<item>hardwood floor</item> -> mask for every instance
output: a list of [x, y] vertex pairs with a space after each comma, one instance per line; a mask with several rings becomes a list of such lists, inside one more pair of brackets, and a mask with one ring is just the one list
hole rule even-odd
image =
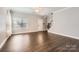
[[8, 39], [6, 43], [0, 51], [3, 52], [75, 52], [79, 51], [79, 40], [67, 37], [55, 34], [46, 32], [38, 32], [34, 33], [30, 33], [24, 34], [13, 35]]

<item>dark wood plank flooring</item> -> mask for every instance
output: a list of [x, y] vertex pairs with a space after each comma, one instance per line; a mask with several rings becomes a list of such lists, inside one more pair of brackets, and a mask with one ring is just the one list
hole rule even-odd
[[3, 52], [78, 52], [79, 50], [79, 40], [67, 37], [55, 34], [51, 33], [49, 33], [45, 31], [46, 32], [38, 32], [34, 33], [20, 34], [12, 35], [7, 41], [3, 47], [0, 51]]

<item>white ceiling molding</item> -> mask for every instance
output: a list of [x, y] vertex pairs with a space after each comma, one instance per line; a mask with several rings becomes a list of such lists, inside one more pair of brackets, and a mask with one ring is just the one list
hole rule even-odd
[[65, 7], [6, 7], [6, 9], [12, 10], [18, 12], [30, 14], [34, 14], [41, 15], [41, 16], [48, 15], [53, 12], [57, 11], [64, 8]]
[[56, 13], [61, 12], [68, 9], [69, 9], [73, 7], [64, 7], [64, 8], [57, 10], [54, 12], [52, 13]]

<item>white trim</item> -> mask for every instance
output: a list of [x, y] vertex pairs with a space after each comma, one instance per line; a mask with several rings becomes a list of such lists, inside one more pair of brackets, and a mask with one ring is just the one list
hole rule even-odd
[[71, 8], [73, 7], [65, 7], [65, 8], [57, 10], [58, 11], [52, 12], [55, 13], [62, 12], [63, 11]]
[[16, 34], [28, 33], [38, 32], [43, 31], [48, 31], [46, 30], [40, 30], [38, 31], [31, 31], [25, 32], [15, 33], [11, 33], [13, 34], [11, 35]]
[[68, 37], [72, 38], [77, 39], [79, 40], [79, 37], [77, 37], [73, 36], [60, 33], [53, 32], [47, 31], [50, 33], [58, 34], [59, 35]]
[[0, 49], [1, 49], [7, 40], [11, 35], [7, 36], [9, 37], [6, 37], [0, 45]]

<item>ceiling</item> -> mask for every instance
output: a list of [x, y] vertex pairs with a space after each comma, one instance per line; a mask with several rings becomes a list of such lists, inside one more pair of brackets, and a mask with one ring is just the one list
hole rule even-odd
[[47, 15], [52, 12], [54, 12], [61, 9], [66, 8], [64, 7], [9, 7], [6, 9], [11, 9], [13, 11], [25, 13], [35, 14], [42, 15]]

